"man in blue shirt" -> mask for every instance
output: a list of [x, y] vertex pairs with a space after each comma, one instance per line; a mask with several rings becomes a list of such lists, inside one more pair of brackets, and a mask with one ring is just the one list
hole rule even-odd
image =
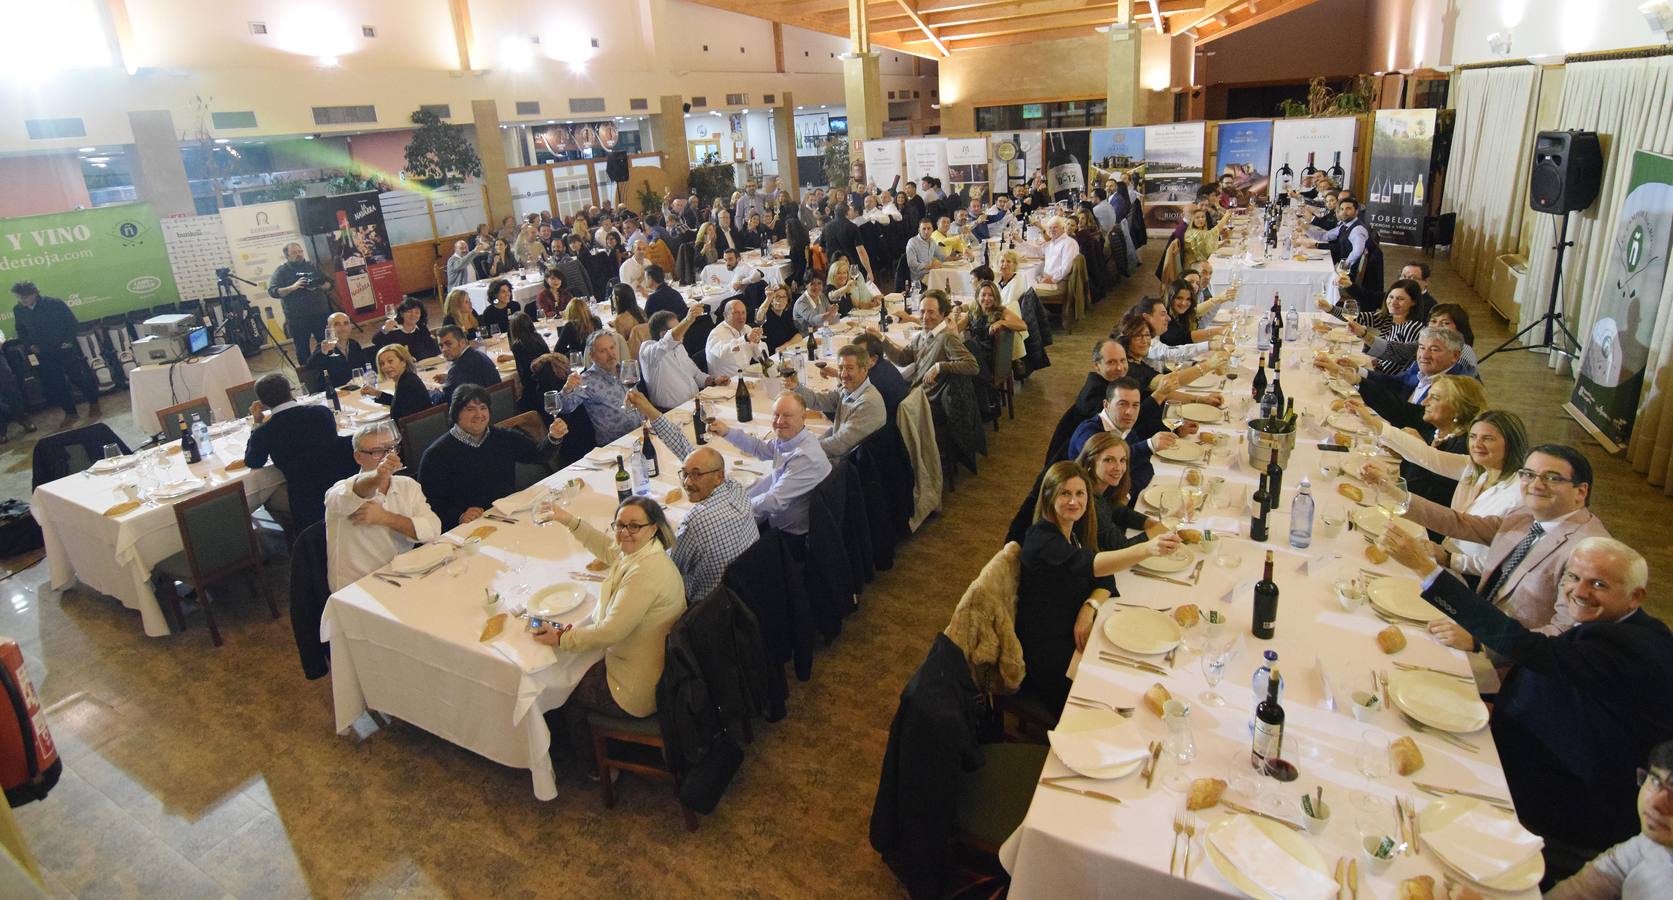
[[469, 341], [458, 326], [445, 325], [436, 331], [442, 355], [451, 364], [445, 374], [435, 376], [435, 380], [442, 384], [443, 402], [449, 402], [455, 389], [462, 384], [473, 384], [484, 387], [499, 383], [502, 379], [494, 361]]
[[771, 461], [772, 469], [749, 489], [750, 501], [756, 518], [786, 534], [806, 539], [809, 526], [809, 505], [811, 494], [831, 471], [831, 463], [815, 434], [805, 428], [806, 402], [793, 392], [783, 392], [775, 400], [772, 410], [773, 439], [764, 441], [730, 427], [720, 418], [709, 426], [710, 433], [723, 438], [740, 450], [758, 459]]
[[560, 413], [566, 414], [583, 405], [593, 425], [598, 446], [604, 446], [642, 425], [644, 419], [627, 405], [627, 390], [619, 378], [619, 346], [615, 333], [606, 329], [592, 332], [587, 341], [586, 352], [591, 364], [581, 371], [571, 373], [562, 392]]

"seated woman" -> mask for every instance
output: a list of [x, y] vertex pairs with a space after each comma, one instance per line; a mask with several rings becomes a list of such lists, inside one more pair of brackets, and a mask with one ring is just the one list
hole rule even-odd
[[[1098, 550], [1120, 550], [1143, 542], [1166, 531], [1161, 521], [1147, 516], [1133, 508], [1133, 486], [1130, 466], [1131, 448], [1124, 439], [1111, 432], [1099, 432], [1087, 440], [1075, 461], [1092, 480], [1091, 489], [1096, 517]], [[1128, 537], [1128, 530], [1141, 532]]]
[[478, 317], [479, 326], [483, 332], [483, 337], [487, 337], [487, 332], [491, 327], [496, 334], [504, 334], [509, 326], [509, 314], [515, 310], [512, 285], [509, 280], [501, 278], [491, 282], [487, 291], [489, 303]]
[[[1372, 310], [1360, 311], [1355, 318], [1348, 320], [1342, 302], [1333, 305], [1322, 299], [1318, 300], [1320, 307], [1338, 318], [1344, 319], [1347, 328], [1369, 345], [1378, 336], [1392, 343], [1415, 343], [1425, 323], [1420, 316], [1422, 290], [1416, 281], [1402, 279], [1393, 283], [1387, 292], [1382, 306]], [[1398, 374], [1408, 367], [1410, 360], [1383, 357], [1370, 360], [1375, 369], [1386, 374]]]
[[567, 354], [583, 350], [590, 335], [603, 327], [602, 322], [592, 312], [584, 297], [576, 296], [571, 299], [563, 314], [563, 323], [559, 331], [555, 348], [558, 352]]
[[741, 233], [741, 238], [745, 248], [759, 250], [764, 254], [770, 251], [772, 237], [770, 228], [764, 225], [759, 211], [751, 211], [748, 216], [747, 222]]
[[765, 301], [757, 309], [756, 319], [762, 330], [763, 343], [774, 353], [778, 352], [784, 345], [796, 339], [800, 334], [789, 300], [788, 288], [783, 284], [767, 287]]
[[[469, 295], [463, 290], [455, 289], [448, 294], [443, 304], [444, 317], [443, 324], [456, 326], [465, 332], [467, 339], [474, 341], [479, 338], [479, 322]], [[494, 284], [501, 284], [506, 282], [498, 281]]]
[[1211, 226], [1208, 220], [1208, 213], [1202, 209], [1196, 209], [1191, 212], [1188, 226], [1183, 239], [1183, 257], [1181, 261], [1181, 271], [1203, 260], [1210, 258], [1219, 244], [1224, 221]]
[[544, 274], [544, 286], [535, 299], [524, 307], [524, 312], [534, 319], [558, 317], [571, 301], [571, 295], [565, 284], [563, 272], [555, 266], [547, 269]]
[[[1000, 289], [992, 280], [978, 281], [975, 292], [975, 302], [966, 318], [965, 338], [976, 342], [983, 350], [985, 360], [991, 363], [1001, 334], [1008, 331], [1014, 335], [1012, 358], [1015, 359], [1015, 347], [1021, 343], [1026, 333], [1026, 326], [1018, 311], [1007, 307], [1002, 301]], [[997, 378], [1008, 371], [1003, 365], [994, 373]]]
[[426, 497], [445, 530], [479, 518], [495, 501], [516, 492], [515, 463], [540, 463], [546, 452], [567, 433], [567, 424], [561, 419], [554, 419], [545, 438], [539, 444], [517, 429], [490, 427], [490, 400], [485, 388], [464, 383], [454, 390], [448, 413], [454, 426], [423, 451], [418, 468], [418, 479]]
[[1167, 307], [1169, 318], [1167, 327], [1160, 338], [1163, 344], [1177, 346], [1202, 342], [1218, 336], [1225, 330], [1221, 326], [1199, 327], [1201, 321], [1217, 305], [1219, 301], [1198, 302], [1198, 291], [1189, 281], [1181, 280], [1170, 285], [1170, 297]]
[[377, 350], [376, 363], [382, 379], [393, 382], [395, 389], [393, 393], [385, 392], [374, 386], [362, 388], [362, 394], [371, 397], [378, 403], [390, 406], [390, 418], [397, 423], [405, 417], [425, 410], [439, 402], [439, 392], [432, 392], [424, 384], [416, 369], [416, 363], [407, 348], [400, 344], [388, 344]]
[[[1382, 424], [1381, 441], [1408, 461], [1402, 467], [1412, 463], [1455, 481], [1457, 486], [1450, 497], [1442, 500], [1455, 510], [1477, 516], [1501, 516], [1523, 503], [1517, 471], [1522, 467], [1530, 446], [1524, 424], [1516, 414], [1501, 410], [1486, 410], [1475, 416], [1468, 426], [1465, 452], [1445, 452], [1408, 433]], [[1466, 578], [1483, 576], [1489, 545], [1448, 538], [1431, 549], [1437, 562]], [[1440, 376], [1435, 382], [1474, 382], [1462, 376]], [[1383, 483], [1380, 468], [1365, 479], [1375, 487]]]
[[486, 258], [485, 265], [479, 261], [479, 272], [481, 278], [496, 278], [520, 268], [519, 262], [513, 252], [507, 239], [497, 237], [494, 241], [492, 251]]
[[619, 344], [623, 349], [623, 360], [635, 360], [641, 343], [649, 336], [648, 319], [639, 305], [636, 293], [632, 287], [618, 282], [611, 287], [611, 306], [614, 316], [611, 325], [621, 339]]
[[[1458, 331], [1465, 341], [1459, 361], [1471, 371], [1478, 371], [1479, 359], [1473, 347], [1473, 332], [1467, 311], [1461, 305], [1453, 303], [1437, 303], [1431, 310], [1427, 322], [1429, 326], [1446, 327]], [[1395, 342], [1379, 336], [1371, 340], [1365, 352], [1373, 358], [1388, 358], [1398, 360], [1402, 369], [1416, 358], [1416, 343]]]
[[831, 264], [826, 285], [826, 296], [829, 301], [838, 304], [839, 313], [846, 315], [853, 309], [875, 309], [882, 305], [882, 295], [854, 270], [848, 259], [844, 257]]
[[440, 348], [427, 326], [427, 313], [421, 301], [409, 296], [404, 298], [398, 306], [395, 319], [385, 323], [373, 340], [374, 347], [381, 347], [391, 344], [403, 345], [414, 360], [426, 360], [440, 355]]
[[1022, 648], [1027, 675], [1021, 690], [1039, 700], [1055, 715], [1068, 695], [1071, 683], [1067, 670], [1074, 653], [1085, 648], [1099, 605], [1115, 591], [1112, 575], [1152, 556], [1173, 554], [1181, 543], [1171, 532], [1120, 550], [1094, 550], [1099, 546], [1097, 515], [1089, 510], [1092, 480], [1076, 462], [1064, 461], [1052, 465], [1044, 475], [1034, 521], [1024, 537], [1021, 554], [1021, 572], [1016, 613], [1016, 633]]
[[1140, 384], [1141, 395], [1159, 405], [1172, 401], [1205, 403], [1219, 407], [1225, 402], [1220, 391], [1196, 393], [1184, 390], [1179, 386], [1198, 380], [1205, 375], [1221, 371], [1225, 366], [1225, 357], [1220, 354], [1213, 354], [1194, 365], [1162, 375], [1145, 360], [1154, 339], [1150, 325], [1140, 317], [1123, 322], [1120, 331], [1111, 335], [1126, 351], [1128, 363], [1128, 376]]
[[565, 355], [553, 352], [535, 328], [532, 319], [524, 313], [515, 313], [510, 318], [508, 342], [515, 364], [521, 392], [518, 404], [520, 409], [537, 411], [547, 418], [544, 408], [544, 395], [549, 391], [560, 391], [568, 374], [568, 363]]
[[1441, 454], [1461, 460], [1466, 458], [1469, 426], [1485, 409], [1487, 400], [1484, 389], [1478, 380], [1465, 376], [1443, 375], [1435, 378], [1422, 403], [1422, 420], [1435, 429], [1434, 437], [1427, 441], [1418, 434], [1397, 428], [1385, 420], [1357, 397], [1345, 402], [1379, 437], [1381, 442], [1402, 456], [1401, 477], [1406, 479], [1410, 492], [1438, 504], [1451, 504], [1459, 485], [1457, 475], [1427, 464]]
[[535, 639], [560, 651], [583, 653], [602, 651], [604, 658], [586, 671], [559, 713], [578, 761], [593, 759], [592, 737], [586, 721], [589, 711], [623, 718], [643, 718], [657, 713], [656, 688], [662, 673], [666, 640], [675, 623], [687, 608], [681, 574], [669, 554], [675, 543], [674, 532], [656, 501], [638, 496], [627, 498], [616, 508], [610, 537], [560, 506], [553, 515], [596, 558], [609, 564], [590, 622], [545, 625], [532, 632]]

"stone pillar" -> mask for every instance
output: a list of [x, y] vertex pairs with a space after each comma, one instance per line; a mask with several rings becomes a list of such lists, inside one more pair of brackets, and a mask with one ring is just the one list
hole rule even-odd
[[875, 53], [867, 52], [863, 54], [844, 54], [842, 58], [846, 105], [850, 138], [862, 140], [883, 138], [883, 124], [887, 117], [887, 108], [884, 104], [880, 78], [880, 59]]
[[505, 216], [515, 213], [509, 181], [504, 137], [501, 133], [496, 101], [490, 100], [472, 100], [472, 114], [477, 148], [482, 164], [482, 178], [487, 194], [487, 220], [495, 225]]
[[771, 110], [774, 126], [775, 152], [777, 160], [780, 186], [787, 192], [792, 200], [799, 201], [798, 158], [796, 154], [796, 136], [794, 120], [795, 105], [792, 93], [786, 90], [778, 94], [778, 104]]
[[179, 144], [180, 140], [168, 110], [138, 110], [129, 112], [130, 126], [134, 140], [134, 165], [132, 173], [137, 194], [140, 200], [151, 203], [154, 211], [160, 217], [196, 215], [196, 210], [187, 179]]
[[689, 188], [689, 173], [691, 166], [685, 128], [682, 95], [664, 95], [659, 98], [658, 112], [648, 117], [645, 123], [651, 128], [652, 147], [663, 156], [663, 168], [673, 196], [685, 196]]
[[1140, 84], [1140, 68], [1142, 28], [1134, 25], [1111, 24], [1108, 33], [1108, 50], [1106, 68], [1106, 127], [1124, 127], [1144, 122], [1144, 101]]

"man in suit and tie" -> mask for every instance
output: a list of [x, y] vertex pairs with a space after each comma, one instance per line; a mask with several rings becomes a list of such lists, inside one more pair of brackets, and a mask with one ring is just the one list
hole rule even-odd
[[815, 391], [799, 383], [795, 374], [788, 374], [783, 379], [785, 389], [799, 395], [810, 409], [815, 409], [833, 419], [833, 426], [818, 441], [830, 458], [835, 459], [843, 456], [886, 424], [883, 397], [869, 381], [870, 355], [862, 345], [850, 344], [839, 348], [837, 374], [841, 387], [836, 390]]
[[285, 477], [293, 529], [297, 531], [325, 518], [324, 498], [328, 488], [357, 470], [349, 440], [338, 435], [334, 413], [328, 406], [301, 405], [294, 400], [290, 383], [284, 376], [272, 372], [258, 380], [255, 387], [257, 399], [250, 408], [253, 425], [246, 447], [244, 462], [251, 469], [263, 467], [271, 461]]
[[1673, 632], [1641, 607], [1647, 595], [1648, 566], [1641, 554], [1609, 537], [1590, 536], [1576, 542], [1558, 583], [1574, 627], [1556, 636], [1532, 631], [1435, 564], [1422, 540], [1391, 527], [1381, 542], [1392, 558], [1423, 575], [1423, 598], [1466, 628], [1511, 665], [1491, 711], [1490, 725], [1519, 820], [1545, 840], [1546, 888], [1573, 873], [1597, 853], [1636, 834], [1634, 771], [1658, 744], [1673, 738]]
[[979, 371], [979, 365], [964, 344], [961, 336], [952, 329], [947, 319], [950, 303], [944, 290], [931, 290], [923, 295], [921, 313], [922, 329], [905, 348], [898, 346], [875, 326], [868, 326], [867, 332], [883, 337], [887, 357], [902, 368], [902, 374], [910, 384], [923, 386], [928, 400], [934, 405], [946, 387], [948, 377], [960, 375], [975, 376]]
[[[1129, 471], [1132, 481], [1131, 497], [1136, 497], [1149, 483], [1155, 474], [1151, 458], [1154, 450], [1170, 448], [1177, 442], [1178, 436], [1164, 428], [1159, 411], [1152, 415], [1146, 415], [1137, 382], [1124, 376], [1111, 384], [1104, 407], [1097, 415], [1082, 422], [1065, 445], [1062, 459], [1076, 459], [1088, 440], [1097, 432], [1106, 431], [1122, 437], [1130, 446]], [[1194, 423], [1184, 426], [1195, 430]]]
[[[1588, 506], [1593, 474], [1589, 461], [1578, 451], [1565, 445], [1545, 444], [1531, 449], [1519, 474], [1524, 505], [1502, 516], [1473, 516], [1412, 494], [1406, 518], [1443, 535], [1490, 545], [1480, 586], [1482, 596], [1527, 628], [1548, 635], [1560, 634], [1575, 624], [1567, 608], [1558, 603], [1558, 585], [1563, 570], [1576, 544], [1586, 537], [1609, 535], [1608, 530]], [[1445, 644], [1467, 650], [1478, 648], [1486, 642], [1460, 623], [1444, 621], [1431, 624], [1429, 631]], [[1367, 466], [1367, 481], [1381, 482], [1384, 476]]]
[[1419, 333], [1415, 361], [1397, 376], [1373, 371], [1367, 373], [1326, 364], [1347, 380], [1358, 382], [1360, 395], [1368, 406], [1396, 427], [1415, 429], [1427, 439], [1432, 438], [1435, 427], [1423, 421], [1422, 402], [1435, 378], [1447, 374], [1480, 378], [1474, 367], [1462, 361], [1464, 342], [1462, 334], [1451, 328], [1427, 326]]

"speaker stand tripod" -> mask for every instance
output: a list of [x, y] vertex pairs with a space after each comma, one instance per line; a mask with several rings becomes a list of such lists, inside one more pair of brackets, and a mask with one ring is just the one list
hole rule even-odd
[[[1560, 355], [1572, 360], [1578, 357], [1582, 345], [1570, 330], [1558, 305], [1565, 251], [1575, 243], [1565, 238], [1570, 213], [1564, 212], [1561, 216], [1557, 241], [1555, 246], [1556, 256], [1548, 302], [1547, 311], [1495, 349], [1481, 358], [1482, 362], [1501, 352], [1518, 350], [1543, 351]], [[1514, 346], [1533, 330], [1543, 326], [1543, 339], [1538, 343], [1531, 343]], [[1567, 339], [1569, 350], [1557, 343], [1556, 338], [1557, 329]]]

